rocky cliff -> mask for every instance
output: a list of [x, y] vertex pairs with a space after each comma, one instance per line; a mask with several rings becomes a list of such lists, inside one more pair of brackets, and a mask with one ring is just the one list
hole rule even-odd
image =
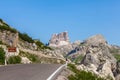
[[110, 52], [106, 43], [106, 40], [104, 43], [100, 41], [100, 42], [95, 43], [97, 44], [91, 44], [91, 41], [90, 44], [88, 43], [83, 43], [88, 45], [89, 44], [90, 45], [85, 47], [87, 47], [86, 53], [81, 62], [79, 66], [78, 67], [78, 68], [83, 70], [90, 71], [100, 76], [101, 77], [107, 78], [109, 76], [113, 78], [114, 79], [115, 79], [116, 71], [115, 73], [116, 67], [116, 63], [117, 61], [114, 57]]

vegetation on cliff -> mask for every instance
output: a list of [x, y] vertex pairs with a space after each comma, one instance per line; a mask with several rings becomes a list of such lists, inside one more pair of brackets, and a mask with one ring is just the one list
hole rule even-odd
[[10, 31], [14, 33], [17, 33], [17, 30], [13, 28], [12, 28], [7, 24], [5, 22], [4, 23], [2, 19], [0, 19], [0, 23], [3, 25], [0, 25], [0, 30], [3, 30], [1, 31], [5, 30]]
[[20, 39], [21, 39], [30, 43], [34, 43], [34, 40], [29, 36], [27, 35], [29, 34], [24, 33], [20, 33], [19, 31], [19, 35]]
[[[82, 70], [78, 70], [75, 65], [71, 64], [68, 64], [68, 68], [73, 72], [75, 73], [69, 76], [68, 77], [69, 80], [106, 80], [103, 78], [99, 77], [96, 75], [90, 72], [87, 72]], [[110, 78], [110, 80], [111, 80], [111, 79]]]
[[4, 64], [5, 58], [5, 53], [3, 49], [3, 48], [0, 47], [0, 65], [3, 64]]
[[39, 40], [38, 40], [35, 42], [38, 47], [38, 49], [47, 49], [51, 50], [53, 49], [45, 45]]
[[9, 58], [7, 62], [9, 64], [17, 64], [21, 63], [21, 57], [19, 56], [13, 56], [9, 57]]

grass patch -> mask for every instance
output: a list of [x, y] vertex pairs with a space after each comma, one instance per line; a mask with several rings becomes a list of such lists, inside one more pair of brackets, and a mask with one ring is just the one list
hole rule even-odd
[[41, 57], [37, 56], [39, 55], [31, 54], [26, 52], [20, 51], [20, 56], [25, 57], [26, 57], [31, 61], [34, 63], [54, 63], [55, 64], [59, 63], [64, 64], [66, 62], [64, 61], [59, 59], [59, 60], [55, 58]]
[[74, 56], [64, 56], [69, 59], [76, 64], [79, 64], [82, 60], [84, 57], [84, 55], [80, 55], [76, 57], [77, 56], [72, 55]]
[[120, 61], [120, 54], [113, 54], [113, 56], [117, 59], [115, 60]]
[[28, 53], [26, 52], [20, 51], [20, 54], [19, 55], [23, 57], [27, 57], [28, 59], [34, 63], [36, 63], [40, 62], [39, 59], [39, 57], [37, 55]]
[[72, 61], [76, 64], [79, 64], [84, 57], [83, 55], [79, 55], [77, 58], [76, 57], [74, 61]]
[[117, 61], [118, 62], [120, 62], [120, 54], [118, 53], [120, 53], [119, 50], [120, 49], [112, 48], [111, 49], [109, 48], [110, 53], [112, 53], [112, 54]]

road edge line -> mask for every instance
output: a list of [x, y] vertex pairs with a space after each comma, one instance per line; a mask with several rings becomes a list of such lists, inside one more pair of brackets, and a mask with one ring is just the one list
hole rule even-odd
[[67, 64], [65, 64], [61, 66], [48, 77], [47, 80], [54, 80], [56, 76], [55, 75], [61, 71], [66, 65]]

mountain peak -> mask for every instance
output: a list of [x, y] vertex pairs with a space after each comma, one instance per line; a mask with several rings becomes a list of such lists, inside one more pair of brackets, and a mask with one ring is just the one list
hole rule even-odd
[[70, 43], [69, 40], [68, 32], [64, 31], [66, 32], [59, 33], [57, 34], [53, 34], [49, 42], [49, 46], [57, 47], [58, 46], [68, 45]]
[[107, 42], [103, 35], [99, 34], [89, 37], [87, 40], [85, 40], [86, 43], [92, 45], [90, 44], [94, 45], [98, 45], [102, 43], [105, 44], [107, 43]]

